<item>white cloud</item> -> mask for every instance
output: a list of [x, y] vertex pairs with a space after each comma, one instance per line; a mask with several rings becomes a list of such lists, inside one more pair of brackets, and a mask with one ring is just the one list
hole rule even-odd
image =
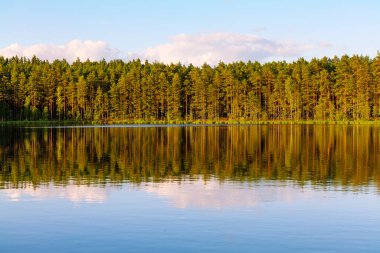
[[157, 61], [167, 63], [174, 63], [181, 62], [185, 64], [191, 63], [195, 65], [201, 65], [206, 62], [212, 65], [217, 64], [220, 60], [227, 63], [237, 61], [258, 61], [263, 62], [275, 60], [292, 60], [302, 56], [306, 52], [316, 48], [320, 48], [320, 45], [315, 45], [299, 44], [292, 42], [279, 42], [263, 38], [255, 35], [247, 34], [225, 33], [208, 33], [210, 34], [192, 35], [182, 34], [172, 37], [168, 43], [163, 44], [148, 48], [140, 53], [130, 54], [130, 57], [135, 58], [147, 59], [151, 61]]
[[82, 60], [86, 60], [97, 61], [103, 59], [109, 60], [121, 57], [120, 51], [116, 49], [110, 48], [107, 43], [103, 41], [82, 40], [72, 40], [67, 43], [62, 45], [48, 44], [38, 44], [27, 46], [23, 46], [19, 44], [12, 44], [6, 47], [0, 49], [0, 55], [6, 57], [19, 56], [23, 56], [29, 58], [33, 57], [34, 55], [42, 59], [52, 61], [56, 59], [65, 59], [70, 62], [75, 61], [75, 59], [79, 57]]
[[63, 45], [47, 44], [39, 44], [24, 46], [17, 44], [12, 44], [6, 47], [0, 49], [0, 55], [7, 57], [11, 57], [16, 55], [30, 58], [34, 55], [42, 59], [51, 61], [64, 58], [70, 62], [74, 61], [78, 57], [82, 60], [88, 60], [95, 61], [103, 59], [109, 60], [116, 59], [125, 59], [127, 60], [139, 58], [143, 60], [156, 61], [166, 63], [178, 63], [200, 65], [206, 62], [211, 65], [214, 65], [221, 61], [228, 63], [238, 61], [256, 61], [265, 62], [275, 60], [294, 60], [316, 49], [327, 48], [325, 44], [300, 44], [292, 42], [281, 42], [267, 39], [256, 35], [248, 34], [226, 33], [210, 33], [197, 35], [180, 34], [173, 37], [166, 43], [147, 48], [139, 52], [125, 53], [117, 49], [110, 47], [105, 41], [79, 40], [73, 40]]

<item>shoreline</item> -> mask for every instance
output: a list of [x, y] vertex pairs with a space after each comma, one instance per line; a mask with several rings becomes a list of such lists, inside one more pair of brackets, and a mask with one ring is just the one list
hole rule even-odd
[[0, 126], [27, 126], [31, 127], [36, 126], [85, 126], [108, 125], [110, 126], [115, 125], [186, 125], [216, 125], [214, 126], [223, 125], [380, 125], [380, 120], [360, 120], [356, 121], [352, 120], [348, 121], [316, 120], [302, 120], [298, 121], [284, 120], [213, 120], [200, 120], [190, 121], [180, 120], [176, 121], [158, 120], [123, 120], [101, 121], [71, 121], [45, 120], [29, 121], [23, 120], [25, 121], [0, 121]]

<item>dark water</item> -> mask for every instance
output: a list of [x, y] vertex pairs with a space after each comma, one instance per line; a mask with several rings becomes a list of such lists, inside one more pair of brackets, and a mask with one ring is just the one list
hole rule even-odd
[[166, 127], [136, 126], [53, 128], [0, 128], [0, 252], [375, 252], [380, 252], [380, 128], [375, 126], [271, 125], [267, 126], [196, 126]]

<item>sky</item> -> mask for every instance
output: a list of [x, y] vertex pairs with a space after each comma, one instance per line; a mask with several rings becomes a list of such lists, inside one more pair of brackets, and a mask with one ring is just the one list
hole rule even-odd
[[202, 63], [216, 64], [220, 61], [228, 62], [249, 60], [263, 62], [278, 60], [292, 61], [301, 57], [308, 59], [315, 57], [350, 55], [356, 54], [374, 57], [380, 49], [380, 0], [307, 0], [186, 0], [109, 0], [105, 1], [89, 0], [0, 0], [0, 8], [2, 12], [2, 22], [0, 22], [0, 56], [11, 57], [15, 55], [30, 57], [35, 55], [43, 59], [51, 60], [64, 58], [71, 62], [78, 57], [82, 60], [119, 59], [128, 60], [139, 58], [143, 60], [201, 65]]

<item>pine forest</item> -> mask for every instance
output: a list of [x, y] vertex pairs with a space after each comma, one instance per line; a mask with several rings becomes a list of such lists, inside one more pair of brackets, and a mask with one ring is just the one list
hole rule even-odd
[[374, 58], [359, 56], [347, 56], [306, 60], [302, 58], [293, 62], [238, 62], [227, 64], [221, 62], [215, 66], [205, 64], [200, 67], [191, 65], [152, 63], [135, 60], [128, 62], [120, 60], [95, 62], [78, 60], [70, 64], [64, 60], [57, 60], [53, 62], [43, 61], [35, 57], [31, 59], [15, 57], [9, 59], [0, 57], [0, 121], [29, 121], [34, 120], [118, 122], [165, 122], [169, 123], [188, 122], [219, 122], [225, 120], [246, 121], [340, 121], [375, 120], [380, 118], [380, 53]]

